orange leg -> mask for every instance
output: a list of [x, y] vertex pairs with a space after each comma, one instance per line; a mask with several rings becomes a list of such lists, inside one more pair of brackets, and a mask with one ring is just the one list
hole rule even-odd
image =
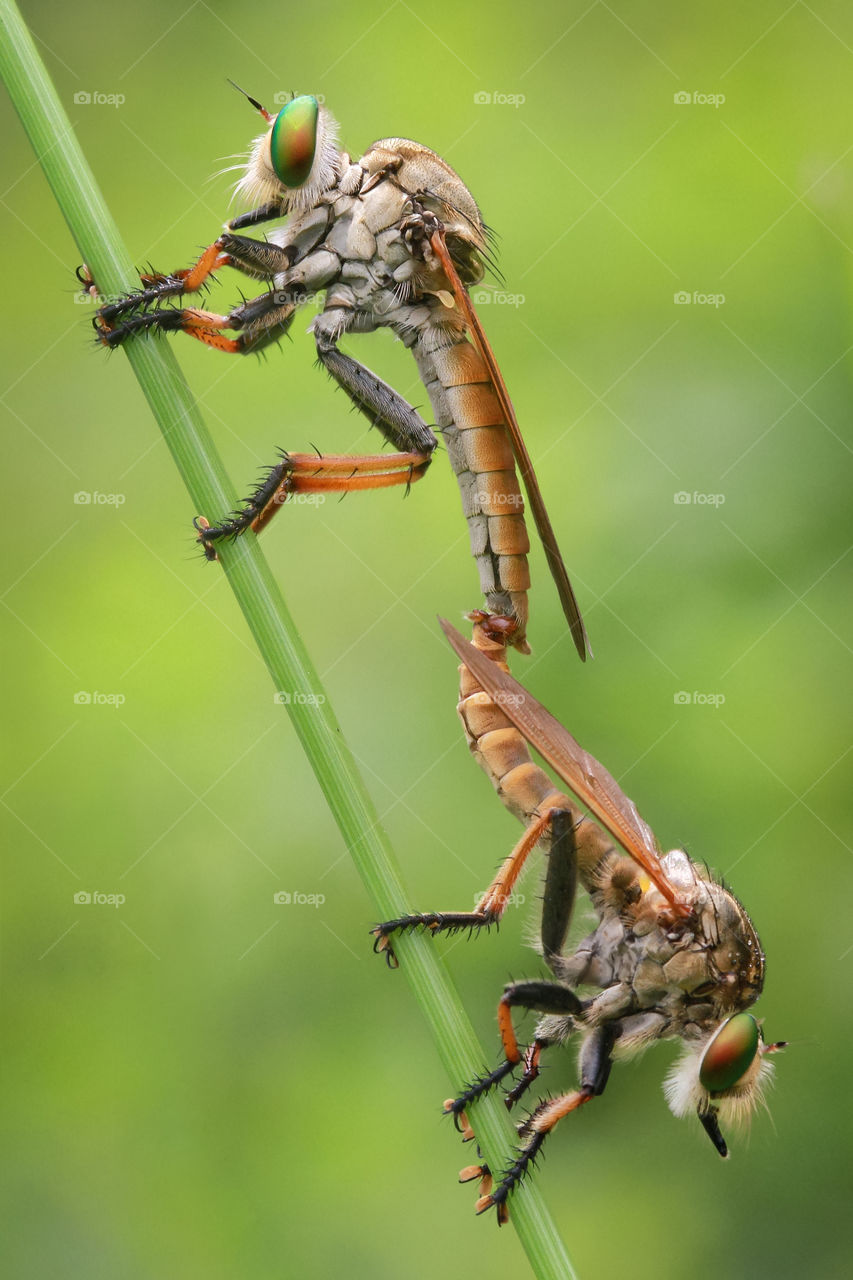
[[213, 273], [224, 267], [232, 267], [251, 277], [272, 283], [277, 274], [286, 270], [293, 260], [293, 251], [265, 241], [258, 241], [226, 231], [212, 244], [204, 250], [194, 265], [166, 274], [155, 271], [139, 274], [143, 288], [102, 306], [97, 313], [96, 328], [103, 334], [115, 332], [119, 335], [106, 345], [116, 345], [133, 329], [124, 329], [123, 322], [129, 315], [157, 307], [164, 301], [198, 291], [207, 285]]
[[[212, 273], [226, 266], [233, 265], [230, 255], [222, 252], [218, 240], [204, 251], [194, 266], [176, 271], [168, 275], [158, 272], [140, 273], [140, 281], [145, 287], [145, 301], [137, 300], [136, 307], [127, 309], [137, 309], [141, 305], [150, 305], [177, 294], [196, 292], [206, 284]], [[141, 295], [128, 295], [134, 297], [139, 299]]]
[[475, 912], [491, 916], [497, 921], [501, 918], [515, 886], [531, 851], [545, 835], [551, 823], [551, 812], [534, 820], [501, 866], [495, 878], [475, 908]]
[[[508, 1220], [508, 1197], [529, 1170], [547, 1135], [562, 1117], [577, 1109], [596, 1095], [594, 1085], [587, 1085], [578, 1090], [541, 1104], [519, 1131], [527, 1140], [519, 1150], [517, 1158], [503, 1176], [495, 1191], [492, 1172], [487, 1164], [470, 1165], [459, 1172], [460, 1184], [480, 1179], [479, 1195], [475, 1208], [477, 1215], [492, 1207], [496, 1208], [499, 1226]], [[536, 1039], [525, 1055], [525, 1074], [516, 1089], [506, 1095], [508, 1106], [538, 1074], [538, 1063], [541, 1050], [545, 1042]], [[475, 1136], [464, 1112], [459, 1114], [463, 1125], [456, 1124], [463, 1135], [463, 1141], [471, 1141]], [[452, 1112], [454, 1104], [452, 1100], [445, 1104], [445, 1112]]]
[[[180, 332], [229, 355], [256, 352], [285, 335], [299, 306], [306, 301], [306, 287], [271, 288], [294, 261], [298, 250], [240, 236], [229, 230], [205, 250], [193, 266], [166, 276], [155, 273], [143, 276], [144, 289], [99, 309], [95, 323], [100, 343], [114, 349], [136, 334]], [[213, 544], [222, 537], [237, 536], [249, 527], [259, 532], [289, 496], [349, 492], [411, 484], [425, 473], [437, 443], [436, 435], [403, 398], [369, 370], [337, 348], [338, 329], [333, 337], [317, 328], [315, 333], [319, 362], [396, 451], [392, 454], [360, 456], [283, 455], [241, 507], [216, 525], [204, 516], [195, 521], [200, 540], [209, 559], [216, 559]], [[158, 307], [161, 300], [202, 289], [215, 270], [228, 265], [268, 284], [268, 291], [223, 314], [196, 307]], [[272, 205], [255, 212], [250, 222], [277, 215]], [[78, 277], [87, 289], [91, 283], [87, 272]]]
[[[478, 1078], [468, 1085], [457, 1098], [447, 1100], [444, 1105], [445, 1114], [453, 1114], [457, 1130], [461, 1132], [465, 1141], [474, 1136], [465, 1109], [513, 1072], [523, 1059], [512, 1021], [512, 1009], [517, 1007], [572, 1018], [582, 1015], [585, 1005], [571, 989], [562, 983], [549, 980], [531, 980], [512, 983], [505, 988], [498, 1006], [497, 1019], [505, 1061], [493, 1071]], [[538, 1076], [541, 1051], [551, 1042], [538, 1036], [523, 1056], [524, 1070], [518, 1082], [504, 1096], [509, 1110]]]
[[552, 818], [551, 812], [533, 821], [499, 869], [495, 878], [472, 912], [432, 912], [409, 915], [380, 924], [371, 931], [375, 938], [374, 951], [383, 953], [391, 967], [396, 967], [396, 959], [389, 939], [393, 933], [421, 927], [435, 934], [442, 932], [451, 933], [466, 929], [488, 928], [501, 920], [519, 876], [530, 853], [548, 831]]
[[[581, 1052], [580, 1064], [581, 1082], [579, 1089], [541, 1102], [518, 1130], [522, 1142], [511, 1165], [505, 1170], [494, 1189], [484, 1190], [475, 1206], [478, 1215], [495, 1206], [499, 1224], [507, 1220], [507, 1200], [530, 1170], [546, 1138], [560, 1120], [604, 1092], [612, 1064], [612, 1051], [621, 1031], [619, 1022], [601, 1024], [587, 1033]], [[538, 1006], [547, 1012], [554, 1011], [554, 1004], [545, 999]], [[554, 988], [559, 984], [547, 984]]]
[[416, 452], [400, 452], [391, 454], [357, 455], [283, 454], [280, 462], [271, 468], [261, 483], [236, 513], [213, 527], [203, 517], [195, 521], [198, 537], [208, 559], [216, 559], [215, 543], [223, 538], [238, 536], [248, 528], [259, 533], [289, 498], [298, 501], [302, 495], [352, 492], [412, 484], [424, 475], [430, 463], [430, 455]]
[[[226, 315], [195, 308], [139, 310], [114, 324], [107, 323], [112, 317], [110, 313], [123, 306], [123, 302], [109, 305], [100, 309], [95, 321], [99, 342], [110, 348], [118, 347], [132, 335], [149, 330], [156, 332], [182, 332], [217, 349], [234, 354], [260, 350], [264, 346], [280, 339], [287, 331], [302, 298], [296, 294], [266, 293], [241, 305]], [[227, 338], [222, 331], [229, 329], [238, 332], [237, 338]], [[175, 292], [184, 292], [182, 280], [181, 288]]]
[[508, 1220], [507, 1199], [528, 1172], [548, 1135], [561, 1118], [576, 1110], [597, 1095], [592, 1085], [584, 1085], [579, 1090], [565, 1094], [541, 1104], [522, 1128], [520, 1133], [527, 1139], [518, 1151], [516, 1160], [504, 1173], [497, 1188], [485, 1191], [476, 1202], [475, 1211], [478, 1215], [492, 1207], [496, 1207], [499, 1226]]

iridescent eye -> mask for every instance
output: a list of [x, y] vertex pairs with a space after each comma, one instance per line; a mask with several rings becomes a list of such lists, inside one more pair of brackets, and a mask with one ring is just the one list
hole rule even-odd
[[701, 1085], [712, 1094], [718, 1094], [732, 1087], [741, 1079], [752, 1063], [759, 1049], [760, 1035], [758, 1024], [752, 1014], [740, 1013], [727, 1020], [721, 1027], [706, 1049], [701, 1062], [699, 1077]]
[[305, 95], [292, 99], [278, 114], [271, 130], [270, 145], [272, 166], [277, 177], [288, 188], [298, 188], [308, 179], [313, 162], [316, 148], [319, 107], [315, 97]]

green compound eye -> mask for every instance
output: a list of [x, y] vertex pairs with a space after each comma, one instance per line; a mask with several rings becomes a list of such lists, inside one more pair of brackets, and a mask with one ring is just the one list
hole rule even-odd
[[721, 1093], [735, 1085], [750, 1067], [759, 1049], [760, 1035], [758, 1024], [751, 1014], [741, 1013], [726, 1020], [703, 1054], [699, 1075], [700, 1083], [711, 1094]]
[[272, 166], [279, 180], [288, 188], [294, 189], [300, 187], [308, 178], [313, 163], [317, 141], [318, 103], [314, 97], [306, 95], [294, 98], [278, 113], [272, 128], [270, 142]]

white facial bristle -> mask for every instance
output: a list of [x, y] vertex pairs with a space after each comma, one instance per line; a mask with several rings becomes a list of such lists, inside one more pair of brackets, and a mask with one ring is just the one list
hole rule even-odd
[[759, 1051], [753, 1063], [741, 1079], [730, 1089], [712, 1099], [700, 1081], [699, 1075], [703, 1055], [709, 1040], [685, 1047], [684, 1053], [674, 1064], [664, 1082], [663, 1088], [668, 1105], [675, 1116], [683, 1117], [711, 1105], [717, 1110], [723, 1127], [730, 1123], [739, 1124], [747, 1121], [758, 1104], [764, 1102], [764, 1092], [771, 1082], [774, 1069], [767, 1056]]

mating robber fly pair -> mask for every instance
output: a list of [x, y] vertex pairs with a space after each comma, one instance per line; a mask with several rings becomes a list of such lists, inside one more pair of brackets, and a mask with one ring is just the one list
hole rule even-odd
[[[525, 831], [474, 911], [416, 913], [376, 926], [373, 945], [394, 964], [393, 937], [416, 927], [436, 934], [497, 924], [529, 854], [538, 846], [547, 860], [539, 948], [552, 977], [508, 984], [497, 1005], [503, 1060], [444, 1105], [467, 1139], [474, 1136], [467, 1113], [486, 1092], [514, 1079], [504, 1097], [511, 1108], [536, 1080], [543, 1051], [572, 1040], [580, 1045], [578, 1089], [540, 1102], [519, 1126], [520, 1144], [512, 1165], [495, 1175], [482, 1163], [462, 1172], [482, 1185], [477, 1212], [495, 1206], [499, 1222], [507, 1217], [507, 1201], [558, 1121], [604, 1091], [613, 1060], [634, 1056], [661, 1038], [682, 1040], [684, 1054], [664, 1087], [675, 1115], [695, 1111], [720, 1155], [728, 1154], [720, 1123], [749, 1115], [772, 1071], [768, 1056], [783, 1044], [766, 1044], [750, 1009], [762, 990], [765, 958], [749, 916], [730, 891], [678, 849], [662, 855], [650, 829], [607, 771], [508, 673], [506, 649], [529, 652], [526, 637], [529, 577], [521, 479], [580, 658], [589, 653], [585, 630], [506, 387], [468, 294], [490, 263], [488, 232], [474, 199], [454, 171], [433, 150], [401, 138], [382, 139], [355, 162], [337, 145], [338, 125], [317, 99], [303, 95], [273, 114], [249, 97], [265, 122], [235, 190], [252, 208], [231, 221], [193, 266], [181, 271], [142, 275], [140, 290], [100, 307], [95, 322], [99, 340], [111, 349], [143, 332], [182, 332], [229, 354], [256, 352], [287, 333], [301, 305], [321, 294], [324, 305], [311, 324], [320, 364], [394, 450], [374, 455], [283, 454], [239, 509], [218, 519], [196, 518], [199, 541], [212, 560], [222, 540], [262, 529], [292, 494], [407, 486], [424, 476], [441, 435], [459, 486], [486, 608], [473, 613], [473, 646], [447, 624], [441, 624], [462, 663], [459, 710], [469, 747]], [[393, 388], [339, 348], [346, 335], [389, 328], [413, 353], [436, 420], [433, 430]], [[264, 285], [262, 293], [223, 314], [182, 304], [227, 266]], [[571, 953], [566, 946], [578, 880], [590, 899], [598, 924]], [[519, 1046], [511, 1016], [515, 1008], [541, 1014], [531, 1044]], [[563, 794], [530, 756], [528, 744], [539, 752], [567, 787]], [[263, 239], [238, 233], [282, 219]]]

